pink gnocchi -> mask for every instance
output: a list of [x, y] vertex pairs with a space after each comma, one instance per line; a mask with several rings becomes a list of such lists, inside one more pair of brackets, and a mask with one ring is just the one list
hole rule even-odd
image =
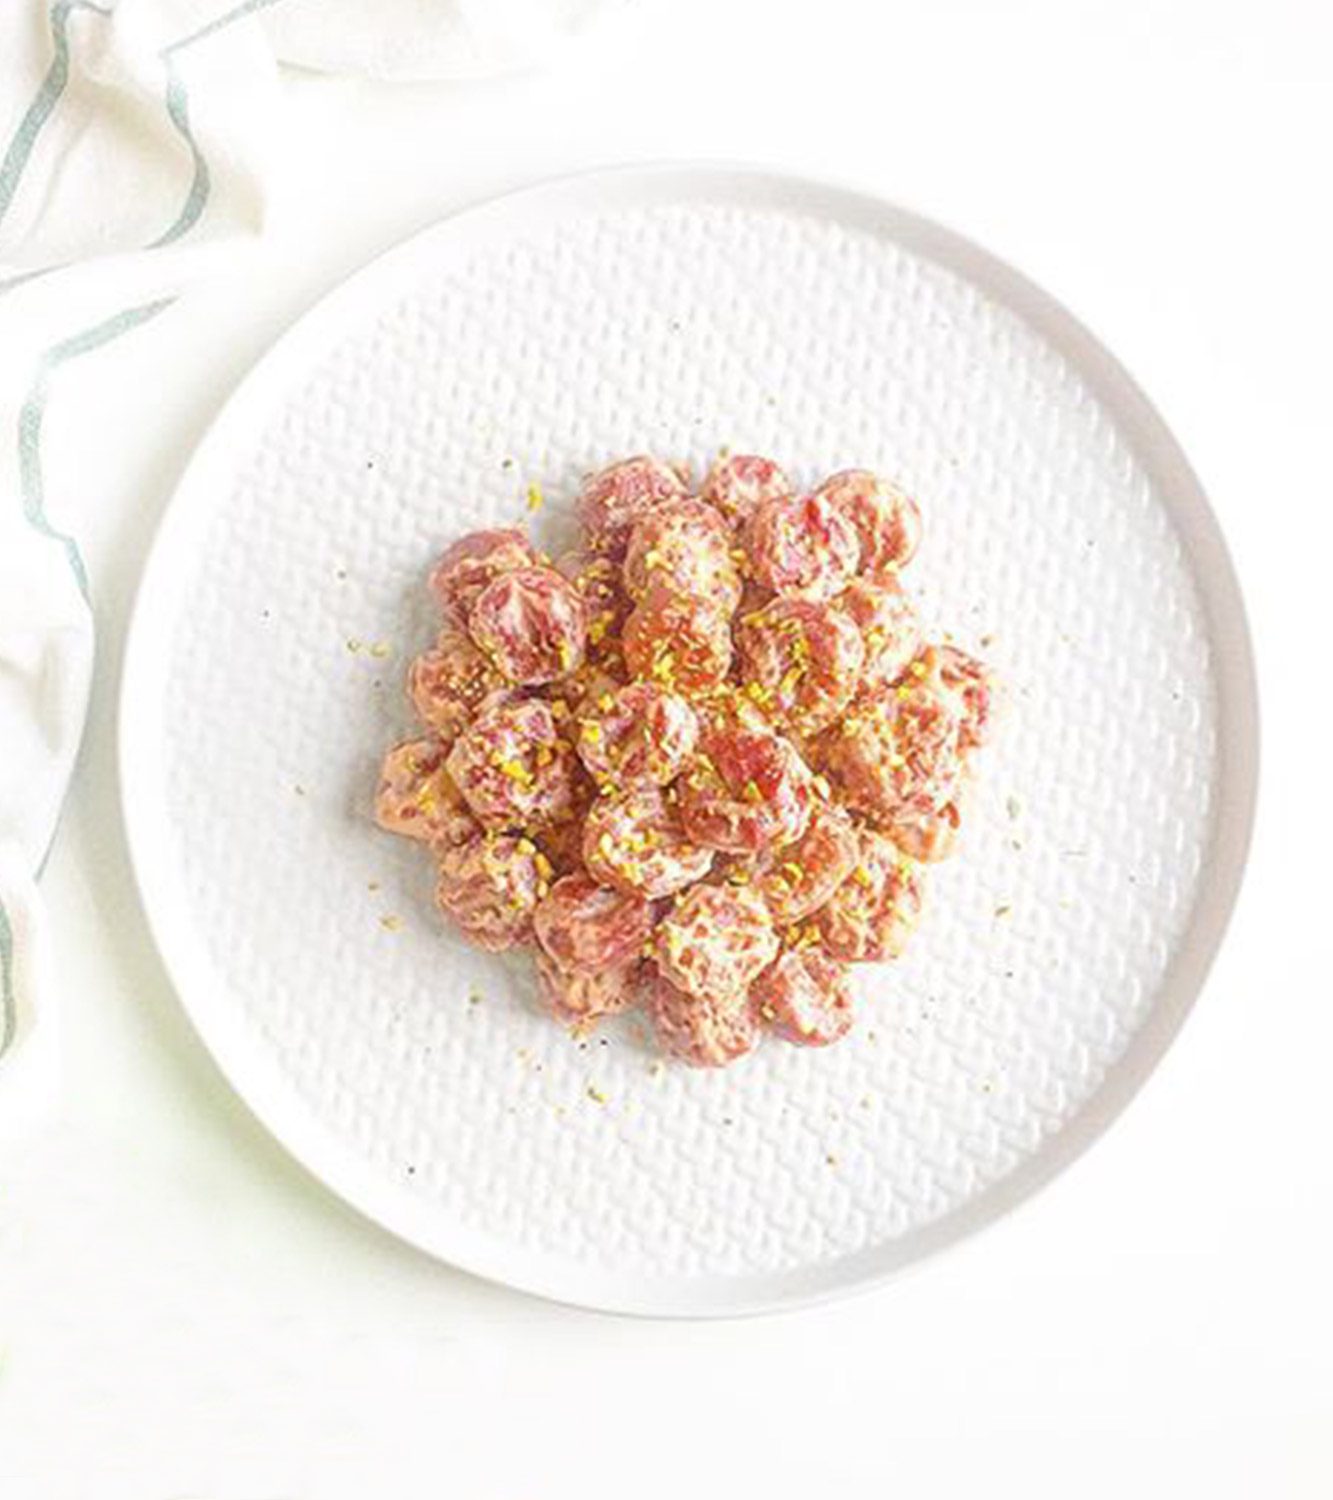
[[391, 748], [384, 760], [375, 799], [375, 819], [382, 829], [435, 845], [453, 847], [467, 842], [482, 831], [446, 768], [447, 747], [437, 739], [418, 739]]
[[639, 682], [604, 692], [584, 704], [579, 717], [577, 747], [585, 768], [601, 783], [622, 787], [643, 782], [665, 787], [683, 772], [692, 760], [699, 736], [699, 723], [695, 711], [685, 699], [653, 683]]
[[854, 1018], [848, 966], [815, 949], [786, 952], [754, 982], [750, 995], [751, 1003], [763, 1024], [787, 1041], [800, 1046], [826, 1046], [842, 1038], [851, 1028]]
[[744, 992], [776, 956], [780, 942], [763, 902], [750, 892], [725, 885], [700, 884], [687, 892], [659, 922], [654, 938], [654, 950], [659, 972], [676, 988], [705, 1001], [712, 997]]
[[975, 654], [926, 636], [902, 578], [922, 539], [922, 510], [896, 483], [865, 469], [793, 479], [772, 457], [722, 452], [694, 490], [686, 467], [640, 453], [587, 476], [574, 499], [580, 542], [554, 565], [519, 526], [498, 527], [453, 541], [429, 575], [444, 626], [408, 669], [408, 699], [420, 727], [386, 753], [373, 791], [373, 817], [381, 829], [427, 846], [435, 862], [439, 913], [471, 943], [489, 952], [530, 949], [543, 1010], [577, 1034], [615, 1015], [641, 1010], [666, 1055], [694, 1068], [721, 1068], [774, 1041], [815, 1049], [839, 1042], [853, 1026], [852, 965], [899, 958], [921, 921], [924, 872], [955, 852], [977, 756], [994, 732], [996, 678]]
[[469, 633], [506, 682], [520, 686], [536, 686], [573, 674], [583, 664], [587, 643], [587, 616], [583, 596], [574, 585], [551, 567], [521, 568], [498, 577], [478, 597], [469, 616]]
[[840, 717], [858, 690], [866, 653], [861, 631], [848, 615], [824, 601], [783, 597], [740, 620], [735, 637], [746, 690], [774, 720], [802, 736], [815, 734]]
[[742, 594], [742, 580], [731, 535], [717, 511], [701, 501], [689, 499], [666, 503], [639, 521], [631, 532], [623, 567], [624, 585], [631, 598], [641, 602], [657, 587], [678, 596], [715, 601], [727, 615], [733, 612]]
[[824, 497], [813, 495], [797, 498], [779, 498], [765, 501], [754, 512], [747, 526], [747, 545], [752, 575], [762, 586], [777, 594], [797, 594], [812, 598], [828, 598], [838, 593], [856, 572], [860, 559], [860, 544], [854, 523]]
[[651, 975], [650, 966], [642, 960], [634, 960], [617, 967], [590, 972], [563, 970], [542, 951], [538, 951], [535, 960], [538, 976], [538, 993], [545, 1007], [554, 1019], [577, 1032], [587, 1031], [603, 1018], [629, 1010], [639, 1003]]
[[720, 851], [751, 854], [793, 842], [806, 830], [812, 803], [812, 775], [793, 743], [767, 729], [751, 729], [723, 724], [703, 734], [698, 757], [680, 785], [680, 804], [685, 830], [698, 845]]
[[835, 958], [847, 962], [879, 962], [899, 958], [919, 919], [922, 905], [920, 879], [916, 868], [887, 837], [868, 828], [861, 831], [859, 858], [851, 873], [814, 919], [824, 949]]
[[550, 706], [538, 699], [504, 700], [484, 709], [453, 745], [445, 765], [477, 821], [492, 829], [538, 829], [559, 823], [573, 814], [577, 794], [576, 763], [573, 748], [562, 733]]
[[439, 636], [433, 648], [414, 659], [408, 673], [408, 694], [419, 719], [450, 743], [463, 731], [485, 701], [506, 687], [504, 679], [467, 635], [447, 628]]
[[459, 628], [465, 628], [477, 599], [491, 583], [504, 574], [535, 565], [538, 561], [537, 554], [525, 534], [519, 528], [502, 528], [469, 534], [454, 543], [441, 555], [430, 575], [430, 587], [448, 622]]
[[643, 897], [602, 886], [587, 875], [572, 874], [555, 881], [535, 911], [533, 922], [536, 938], [546, 955], [563, 971], [571, 973], [591, 973], [620, 966], [640, 956], [654, 924], [649, 904]]
[[759, 507], [766, 502], [789, 498], [792, 493], [791, 484], [782, 468], [772, 459], [758, 455], [724, 454], [719, 456], [708, 473], [700, 492], [701, 498], [715, 508], [731, 528], [738, 530], [748, 522]]
[[922, 535], [922, 519], [917, 503], [894, 483], [868, 470], [844, 470], [826, 479], [814, 492], [814, 496], [829, 505], [852, 525], [858, 537], [861, 569], [870, 575], [905, 566], [916, 553]]
[[583, 859], [588, 872], [606, 885], [656, 901], [694, 885], [708, 874], [715, 858], [712, 850], [694, 840], [682, 820], [675, 802], [659, 788], [649, 785], [600, 796], [590, 809], [584, 826]]
[[586, 478], [575, 502], [576, 514], [593, 549], [618, 558], [623, 556], [632, 529], [637, 522], [662, 505], [688, 497], [686, 478], [676, 466], [647, 455], [638, 455], [613, 464]]
[[660, 972], [649, 982], [648, 1008], [660, 1045], [669, 1055], [693, 1067], [716, 1068], [729, 1065], [752, 1051], [760, 1040], [761, 1030], [747, 991], [722, 992], [702, 997], [676, 987]]
[[532, 938], [532, 919], [544, 887], [533, 842], [519, 835], [485, 833], [460, 846], [445, 850], [439, 860], [436, 899], [439, 906], [476, 946], [495, 952], [527, 944]]

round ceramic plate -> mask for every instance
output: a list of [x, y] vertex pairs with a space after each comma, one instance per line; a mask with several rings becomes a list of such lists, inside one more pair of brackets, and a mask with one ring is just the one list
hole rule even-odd
[[[717, 1314], [776, 1307], [867, 1284], [992, 1221], [1067, 1163], [1122, 1107], [1167, 1045], [1200, 985], [1236, 892], [1251, 820], [1257, 740], [1250, 657], [1238, 590], [1213, 520], [1181, 452], [1122, 369], [1051, 299], [972, 244], [880, 201], [823, 185], [726, 167], [605, 172], [522, 192], [440, 223], [364, 269], [283, 336], [234, 395], [196, 455], [160, 533], [142, 586], [126, 664], [121, 725], [125, 812], [146, 910], [184, 1005], [235, 1087], [283, 1143], [332, 1189], [395, 1232], [462, 1268], [567, 1301], [644, 1313]], [[435, 553], [466, 530], [524, 519], [527, 484], [542, 485], [544, 540], [572, 531], [571, 499], [582, 472], [643, 449], [703, 467], [719, 446], [774, 454], [803, 483], [851, 463], [897, 475], [921, 499], [927, 538], [907, 577], [932, 628], [984, 653], [1004, 677], [1007, 702], [956, 859], [930, 873], [926, 919], [902, 962], [860, 970], [857, 1030], [827, 1052], [771, 1043], [722, 1073], [661, 1064], [631, 1019], [580, 1042], [537, 1012], [527, 963], [470, 952], [436, 918], [428, 858], [370, 824], [378, 757], [412, 727], [401, 684], [407, 660], [433, 636], [423, 577]]]

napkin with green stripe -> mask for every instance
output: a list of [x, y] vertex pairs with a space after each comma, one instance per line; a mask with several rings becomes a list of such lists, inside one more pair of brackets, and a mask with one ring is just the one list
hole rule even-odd
[[262, 234], [270, 167], [283, 141], [279, 63], [388, 78], [449, 78], [500, 72], [532, 64], [621, 0], [200, 0], [6, 0], [0, 7], [0, 1136], [28, 1127], [58, 1100], [58, 1050], [49, 943], [37, 882], [75, 764], [95, 661], [96, 580], [89, 578], [78, 545], [80, 510], [97, 496], [66, 494], [51, 483], [46, 416], [72, 363], [95, 360], [114, 379], [115, 348], [169, 309], [179, 292]]

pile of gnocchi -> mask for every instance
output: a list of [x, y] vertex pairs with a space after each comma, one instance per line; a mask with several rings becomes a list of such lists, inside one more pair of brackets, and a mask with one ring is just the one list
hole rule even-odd
[[429, 576], [442, 624], [436, 643], [412, 663], [406, 687], [424, 732], [387, 752], [375, 800], [378, 825], [426, 844], [438, 865], [437, 905], [470, 941], [485, 950], [531, 949], [543, 1002], [557, 1020], [582, 1032], [606, 1015], [642, 1008], [665, 1052], [695, 1066], [724, 1066], [751, 1052], [766, 1032], [796, 1045], [824, 1046], [846, 1035], [855, 1020], [849, 965], [897, 959], [921, 915], [923, 866], [953, 851], [974, 752], [986, 740], [995, 688], [987, 667], [952, 644], [926, 641], [900, 578], [922, 539], [920, 508], [896, 484], [865, 470], [844, 470], [802, 493], [771, 458], [722, 453], [696, 490], [684, 468], [646, 456], [629, 457], [585, 479], [575, 504], [584, 545], [557, 560], [540, 552], [519, 527], [475, 532], [448, 547]]

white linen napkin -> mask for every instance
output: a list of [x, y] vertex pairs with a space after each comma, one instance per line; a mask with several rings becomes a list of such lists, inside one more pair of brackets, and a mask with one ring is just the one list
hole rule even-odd
[[47, 978], [47, 935], [36, 879], [51, 841], [79, 745], [94, 665], [94, 591], [78, 549], [80, 496], [49, 493], [42, 459], [47, 403], [60, 400], [61, 370], [69, 361], [96, 358], [112, 366], [115, 343], [169, 309], [176, 293], [222, 259], [231, 259], [263, 229], [268, 169], [282, 149], [277, 63], [390, 78], [470, 77], [531, 65], [618, 0], [38, 0], [0, 3], [0, 1137], [31, 1125], [56, 1098], [55, 1005]]

